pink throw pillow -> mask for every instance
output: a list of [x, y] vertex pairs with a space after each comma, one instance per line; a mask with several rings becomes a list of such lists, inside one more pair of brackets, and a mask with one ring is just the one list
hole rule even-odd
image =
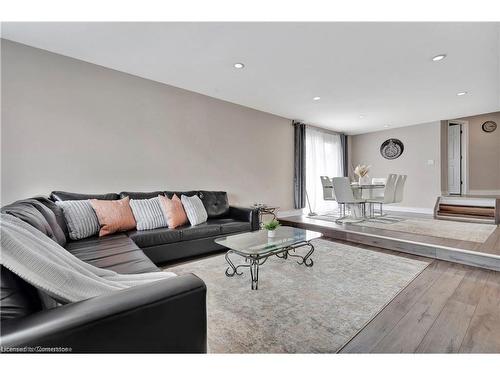
[[179, 197], [174, 194], [171, 200], [165, 196], [159, 195], [160, 206], [161, 206], [164, 216], [167, 222], [168, 227], [172, 229], [183, 225], [187, 223], [188, 219], [184, 209], [181, 201]]
[[117, 232], [131, 230], [136, 227], [136, 222], [129, 204], [129, 197], [118, 200], [103, 200], [91, 199], [90, 202], [96, 213], [100, 226], [99, 237]]

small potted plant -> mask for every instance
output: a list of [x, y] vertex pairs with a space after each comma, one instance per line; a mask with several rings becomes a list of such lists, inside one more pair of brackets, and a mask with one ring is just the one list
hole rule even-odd
[[278, 220], [274, 219], [269, 222], [264, 224], [264, 228], [268, 231], [268, 237], [275, 237], [276, 229], [281, 226], [281, 225]]

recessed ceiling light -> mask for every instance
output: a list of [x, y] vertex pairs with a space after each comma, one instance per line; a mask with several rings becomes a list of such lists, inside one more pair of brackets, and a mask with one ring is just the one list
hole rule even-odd
[[246, 66], [242, 63], [238, 62], [239, 63], [234, 63], [234, 68], [238, 69], [242, 69]]
[[359, 118], [362, 119], [364, 118], [364, 115], [360, 115]]
[[447, 57], [447, 55], [445, 54], [439, 54], [441, 55], [437, 55], [432, 58], [432, 61], [436, 61], [434, 62], [440, 61]]
[[322, 98], [318, 96], [314, 97], [313, 98], [314, 101], [318, 101]]
[[384, 128], [388, 128], [390, 126], [388, 125], [384, 125]]
[[457, 93], [457, 96], [462, 96], [468, 94], [466, 93], [468, 92], [465, 91]]

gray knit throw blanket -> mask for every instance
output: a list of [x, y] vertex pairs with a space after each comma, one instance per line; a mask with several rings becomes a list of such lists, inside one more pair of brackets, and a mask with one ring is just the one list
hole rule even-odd
[[30, 225], [11, 215], [1, 214], [0, 224], [1, 230], [1, 242], [0, 263], [9, 270], [40, 290], [57, 300], [64, 303], [78, 301], [119, 290], [176, 276], [173, 272], [155, 272], [139, 274], [119, 274], [113, 271], [99, 268], [91, 265], [79, 259], [58, 244]]

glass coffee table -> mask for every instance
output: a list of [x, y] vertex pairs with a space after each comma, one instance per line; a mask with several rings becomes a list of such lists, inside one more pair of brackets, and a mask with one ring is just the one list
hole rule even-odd
[[[229, 266], [225, 272], [226, 276], [231, 277], [244, 274], [238, 269], [246, 267], [250, 269], [251, 281], [251, 290], [258, 290], [259, 267], [265, 263], [269, 258], [275, 255], [280, 258], [284, 259], [293, 258], [298, 258], [297, 264], [309, 267], [313, 266], [313, 260], [310, 258], [314, 251], [314, 247], [310, 241], [321, 237], [322, 233], [292, 227], [282, 226], [277, 229], [274, 237], [268, 237], [267, 230], [262, 230], [223, 237], [215, 239], [216, 243], [228, 248], [225, 258]], [[230, 256], [234, 254], [242, 258], [246, 262], [235, 266]], [[306, 247], [307, 251], [305, 255], [298, 254], [295, 250]]]

